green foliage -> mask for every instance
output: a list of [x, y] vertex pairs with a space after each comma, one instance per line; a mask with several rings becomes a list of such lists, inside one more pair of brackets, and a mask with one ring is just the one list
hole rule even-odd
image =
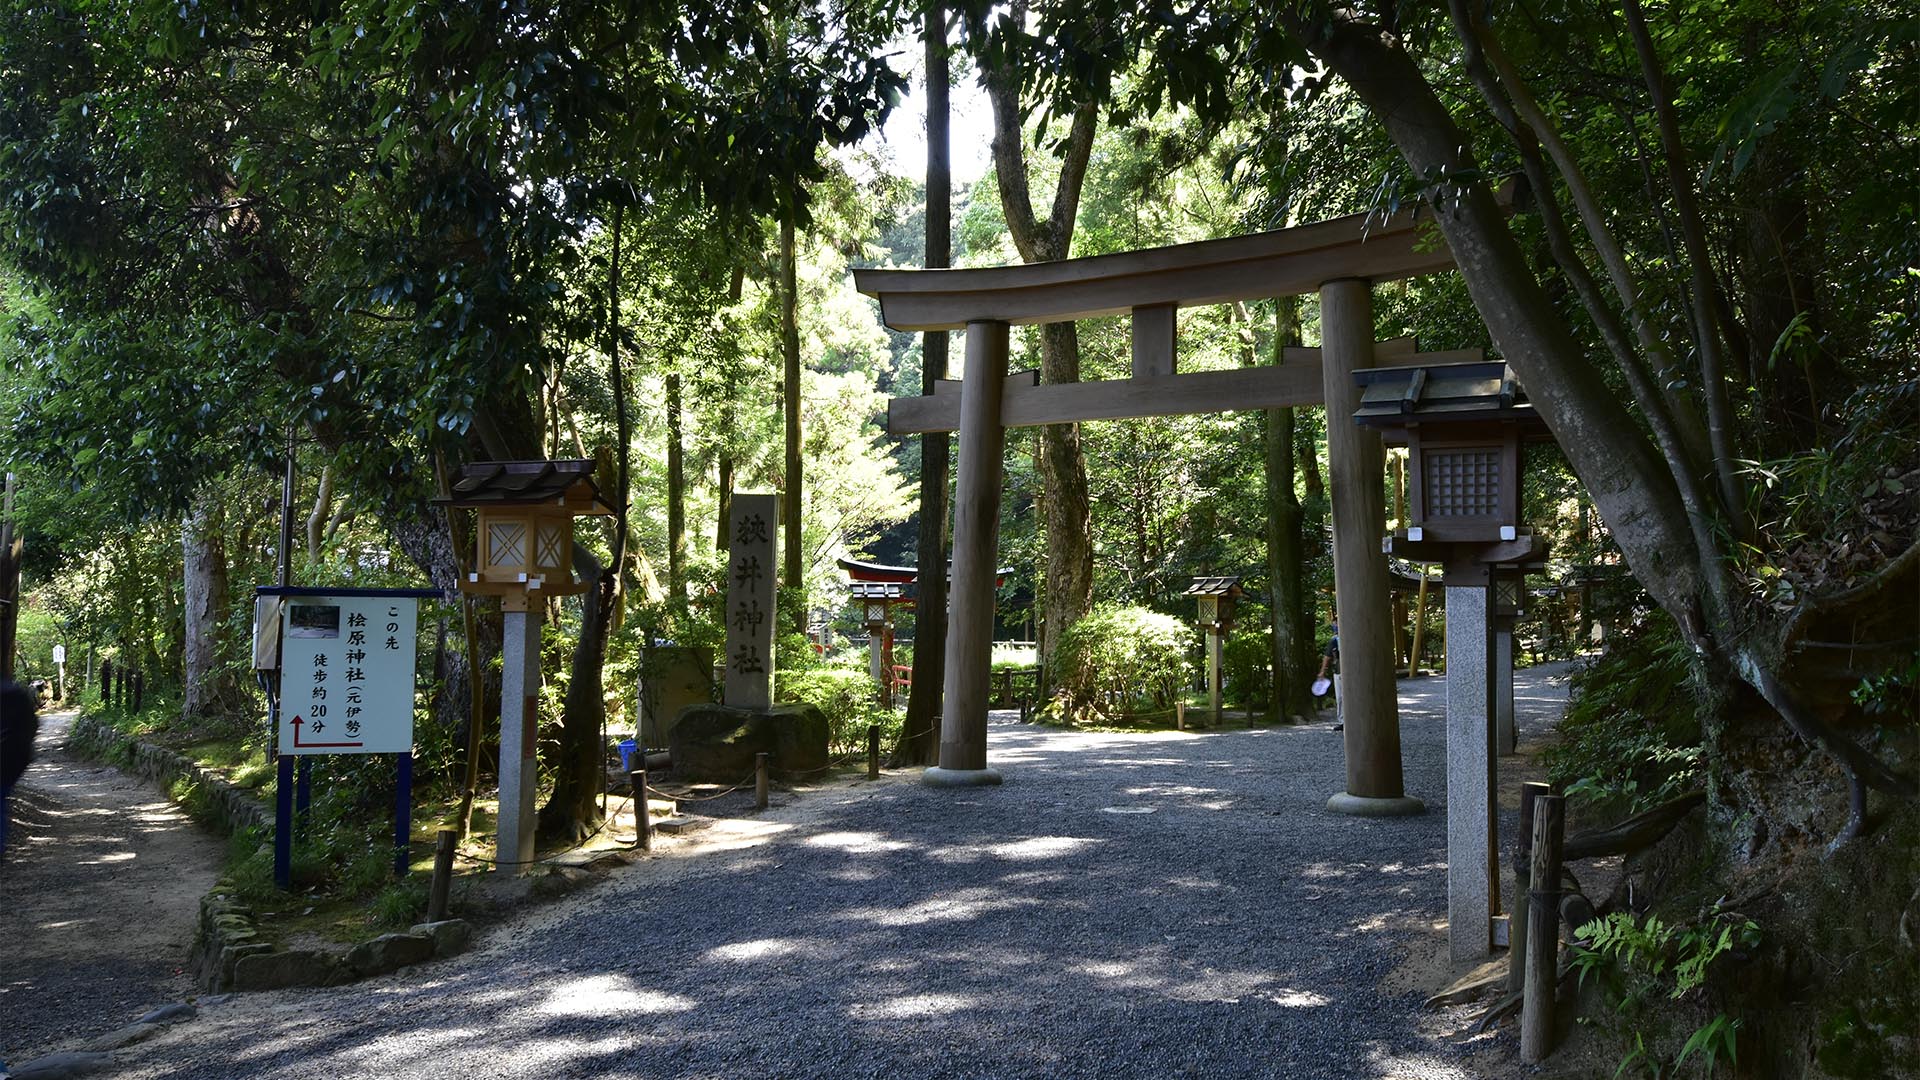
[[1244, 705], [1264, 704], [1271, 700], [1272, 630], [1266, 608], [1253, 605], [1242, 605], [1235, 628], [1224, 640], [1222, 663], [1225, 679], [1224, 696]]
[[376, 895], [370, 905], [373, 916], [380, 924], [391, 927], [402, 928], [414, 925], [426, 910], [428, 891], [426, 884], [418, 881], [404, 881], [387, 886]]
[[1693, 688], [1691, 660], [1668, 619], [1659, 614], [1613, 639], [1607, 651], [1574, 672], [1570, 704], [1560, 726], [1560, 740], [1543, 754], [1549, 777], [1591, 814], [1626, 816], [1668, 800], [1698, 785], [1700, 774], [1700, 706]]
[[1102, 604], [1061, 635], [1053, 660], [1052, 680], [1057, 697], [1048, 707], [1069, 722], [1118, 721], [1145, 710], [1169, 708], [1193, 675], [1188, 656], [1192, 631], [1176, 618], [1144, 608]]
[[1911, 1035], [1916, 1006], [1909, 994], [1903, 994], [1904, 1001], [1880, 997], [1838, 1005], [1819, 1023], [1816, 1059], [1826, 1073], [1844, 1080], [1871, 1080], [1895, 1074], [1896, 1069], [1910, 1064], [1910, 1057], [1904, 1048]]
[[1903, 667], [1879, 674], [1865, 676], [1851, 693], [1852, 701], [1870, 716], [1887, 719], [1920, 720], [1920, 654], [1916, 656]]
[[[1622, 1015], [1632, 1020], [1660, 1007], [1660, 1002], [1700, 998], [1714, 961], [1734, 951], [1754, 949], [1762, 940], [1757, 923], [1742, 916], [1714, 911], [1697, 924], [1673, 925], [1650, 913], [1642, 919], [1629, 912], [1616, 912], [1578, 928], [1572, 964], [1584, 986], [1589, 977], [1598, 978]], [[1737, 1043], [1743, 1020], [1718, 1011], [1690, 1033], [1671, 1062], [1670, 1069], [1676, 1071], [1690, 1059], [1701, 1062], [1701, 1075], [1712, 1076], [1722, 1060], [1737, 1065]], [[1615, 1069], [1617, 1077], [1637, 1062], [1657, 1077], [1673, 1074], [1647, 1046], [1643, 1033], [1635, 1032], [1635, 1046]]]
[[883, 745], [889, 745], [888, 737], [897, 732], [900, 722], [898, 714], [881, 707], [875, 682], [865, 669], [818, 667], [802, 671], [782, 670], [777, 673], [777, 699], [783, 702], [804, 702], [820, 709], [828, 721], [830, 748], [834, 754], [864, 754], [869, 724], [881, 724], [883, 731]]

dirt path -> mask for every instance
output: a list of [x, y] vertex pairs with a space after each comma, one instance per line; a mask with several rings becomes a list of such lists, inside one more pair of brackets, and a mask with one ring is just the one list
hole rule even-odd
[[212, 887], [222, 862], [224, 845], [193, 823], [151, 785], [113, 769], [68, 755], [63, 748], [73, 712], [43, 714], [37, 757], [13, 795], [13, 825], [6, 862], [0, 865], [0, 1060], [16, 1064], [132, 1022], [153, 1006], [180, 999], [193, 988], [184, 970], [202, 895]]

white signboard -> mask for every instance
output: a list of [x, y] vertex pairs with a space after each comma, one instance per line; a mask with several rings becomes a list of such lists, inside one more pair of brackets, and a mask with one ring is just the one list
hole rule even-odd
[[730, 501], [728, 522], [730, 546], [727, 583], [725, 676], [722, 703], [736, 708], [761, 709], [771, 706], [777, 571], [774, 536], [778, 528], [777, 496], [769, 494], [734, 494]]
[[282, 611], [279, 753], [286, 755], [345, 753], [410, 753], [413, 745], [417, 600], [412, 598], [372, 597], [287, 596]]
[[64, 644], [56, 644], [53, 648], [53, 662], [57, 665], [65, 665], [67, 651]]

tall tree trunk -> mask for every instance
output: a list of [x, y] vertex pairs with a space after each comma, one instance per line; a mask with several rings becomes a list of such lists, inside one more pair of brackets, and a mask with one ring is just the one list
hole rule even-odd
[[[995, 128], [992, 151], [1004, 216], [1016, 247], [1025, 263], [1067, 259], [1098, 119], [1097, 107], [1089, 102], [1074, 109], [1069, 133], [1060, 146], [1061, 170], [1048, 218], [1037, 218], [1031, 196], [1020, 102], [1020, 79], [1011, 54], [1004, 53], [996, 67], [983, 68], [983, 79], [991, 102]], [[1092, 557], [1089, 488], [1077, 424], [1043, 426], [1040, 435], [1042, 521], [1047, 553], [1041, 660], [1047, 663], [1063, 631], [1084, 615], [1090, 606]], [[1048, 323], [1041, 327], [1042, 379], [1047, 385], [1079, 381], [1079, 358], [1075, 323]], [[1011, 17], [1016, 25], [1024, 21], [1026, 4], [1016, 2]]]
[[[1545, 298], [1489, 189], [1481, 182], [1463, 188], [1455, 207], [1434, 216], [1495, 345], [1513, 368], [1589, 491], [1643, 584], [1697, 639], [1704, 631], [1700, 589], [1701, 552], [1689, 525], [1689, 516], [1666, 465]], [[1373, 110], [1416, 175], [1471, 175], [1478, 168], [1465, 139], [1407, 52], [1344, 7], [1325, 20], [1309, 20], [1284, 11], [1281, 20]]]
[[306, 525], [307, 541], [307, 554], [309, 566], [315, 565], [320, 561], [322, 547], [326, 534], [326, 526], [332, 514], [334, 496], [332, 470], [329, 465], [323, 467], [318, 482], [315, 500]]
[[220, 493], [209, 486], [198, 493], [182, 527], [184, 613], [183, 680], [183, 718], [191, 728], [200, 720], [222, 720], [237, 704], [240, 694], [235, 674], [225, 666], [222, 631], [230, 603], [227, 557], [224, 536], [225, 519]]
[[681, 376], [676, 372], [667, 375], [665, 382], [667, 425], [667, 454], [668, 579], [670, 595], [676, 599], [684, 599], [686, 591], [686, 561], [687, 557], [682, 383]]
[[[1295, 491], [1295, 409], [1283, 408], [1266, 412], [1266, 489], [1268, 508], [1268, 568], [1272, 594], [1272, 621], [1273, 709], [1277, 719], [1311, 715], [1310, 674], [1312, 645], [1314, 637], [1312, 598], [1306, 587], [1305, 568], [1307, 557], [1304, 533], [1304, 513]], [[1273, 346], [1275, 363], [1284, 362], [1284, 348], [1299, 341], [1299, 298], [1291, 296], [1276, 300], [1276, 331]]]
[[780, 225], [781, 323], [785, 433], [785, 463], [782, 496], [782, 585], [793, 591], [792, 616], [795, 633], [806, 633], [808, 617], [804, 588], [804, 575], [801, 406], [802, 400], [801, 362], [797, 323], [797, 249], [793, 207], [789, 206]]
[[[1639, 356], [1620, 359], [1662, 446], [1657, 448], [1610, 390], [1534, 278], [1502, 213], [1483, 181], [1454, 188], [1450, 207], [1435, 218], [1494, 343], [1516, 373], [1588, 491], [1637, 579], [1678, 624], [1709, 683], [1723, 696], [1740, 680], [1757, 692], [1795, 733], [1844, 768], [1851, 786], [1851, 818], [1836, 843], [1844, 842], [1864, 828], [1867, 786], [1910, 800], [1920, 789], [1912, 777], [1902, 775], [1815, 716], [1777, 676], [1778, 656], [1769, 656], [1752, 628], [1739, 625], [1722, 551], [1726, 541], [1718, 505], [1726, 495], [1702, 488], [1693, 453], [1658, 411], [1662, 402], [1633, 368]], [[1425, 176], [1475, 176], [1478, 168], [1467, 141], [1412, 58], [1395, 39], [1348, 8], [1341, 8], [1311, 21], [1292, 9], [1279, 17], [1377, 115], [1413, 174]], [[1553, 230], [1551, 190], [1543, 191], [1543, 224]], [[1629, 278], [1620, 291], [1629, 298], [1636, 293]], [[1570, 180], [1578, 174], [1570, 163], [1561, 169]], [[1543, 125], [1535, 108], [1528, 122]], [[1569, 274], [1583, 272], [1568, 259]], [[1589, 232], [1604, 238], [1604, 226]]]
[[571, 656], [570, 673], [559, 729], [559, 751], [551, 760], [552, 795], [538, 813], [538, 834], [543, 844], [574, 844], [590, 833], [602, 819], [596, 799], [605, 789], [603, 732], [606, 718], [603, 674], [610, 620], [606, 598], [597, 583], [605, 567], [589, 548], [576, 542], [573, 555], [575, 571], [584, 579], [596, 581], [596, 586], [583, 593], [579, 633]]
[[[615, 416], [617, 489], [613, 494], [614, 528], [609, 563], [603, 566], [587, 546], [574, 543], [575, 573], [592, 584], [584, 594], [579, 634], [572, 660], [561, 725], [560, 751], [553, 765], [554, 791], [539, 813], [539, 833], [549, 842], [574, 843], [584, 840], [604, 818], [594, 799], [606, 790], [605, 762], [607, 753], [604, 677], [606, 650], [614, 617], [621, 604], [631, 525], [630, 519], [632, 434], [622, 353], [621, 316], [621, 243], [625, 207], [616, 204], [611, 221], [612, 236], [605, 309], [606, 348]], [[636, 812], [646, 813], [643, 792]], [[653, 576], [641, 559], [648, 578]]]
[[[892, 756], [896, 765], [929, 765], [937, 759], [947, 622], [947, 479], [951, 435], [941, 432], [922, 434], [917, 547], [914, 672], [902, 734]], [[924, 16], [925, 57], [927, 70], [927, 138], [925, 256], [927, 268], [949, 267], [951, 255], [951, 199], [949, 78], [945, 4], [940, 0], [931, 0]], [[939, 330], [923, 336], [922, 395], [932, 395], [937, 381], [947, 377], [949, 365], [949, 336]]]
[[[722, 360], [722, 391], [720, 401], [720, 438], [717, 466], [715, 544], [716, 550], [725, 551], [729, 548], [728, 526], [735, 471], [732, 437], [736, 425], [734, 408], [737, 380], [734, 365]], [[738, 304], [743, 294], [745, 275], [745, 266], [736, 266], [732, 272], [728, 298], [730, 304]], [[723, 332], [730, 327], [731, 319], [723, 317]]]
[[[1042, 525], [1045, 531], [1046, 587], [1043, 617], [1045, 628], [1041, 662], [1047, 665], [1064, 631], [1086, 614], [1091, 604], [1092, 564], [1090, 491], [1078, 424], [1058, 424], [1041, 427], [1043, 503]], [[1063, 322], [1042, 325], [1042, 382], [1049, 384], [1077, 382], [1080, 374], [1076, 324]]]
[[[1324, 502], [1326, 498], [1325, 480], [1320, 468], [1317, 440], [1313, 436], [1313, 428], [1302, 420], [1306, 418], [1296, 411], [1294, 429], [1296, 464], [1301, 474], [1302, 486], [1308, 501]], [[1319, 413], [1324, 416], [1324, 409]]]
[[[474, 725], [473, 702], [482, 701], [482, 720], [496, 719], [499, 696], [498, 665], [489, 662], [500, 652], [500, 625], [497, 617], [475, 628], [468, 628], [466, 647], [446, 651], [443, 687], [432, 715], [432, 722], [447, 732], [457, 745], [470, 745]], [[388, 528], [397, 548], [437, 588], [455, 594], [464, 575], [446, 514], [419, 506], [415, 512], [390, 515]], [[482, 685], [477, 695], [474, 687], [477, 669]]]

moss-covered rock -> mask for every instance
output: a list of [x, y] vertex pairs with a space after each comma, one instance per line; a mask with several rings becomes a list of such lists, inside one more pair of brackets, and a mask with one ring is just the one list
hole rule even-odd
[[752, 775], [756, 754], [767, 753], [771, 771], [789, 775], [823, 769], [828, 763], [828, 722], [820, 710], [810, 704], [778, 705], [769, 710], [738, 709], [716, 704], [698, 704], [682, 709], [674, 725], [669, 746], [674, 774], [690, 779], [732, 783]]

